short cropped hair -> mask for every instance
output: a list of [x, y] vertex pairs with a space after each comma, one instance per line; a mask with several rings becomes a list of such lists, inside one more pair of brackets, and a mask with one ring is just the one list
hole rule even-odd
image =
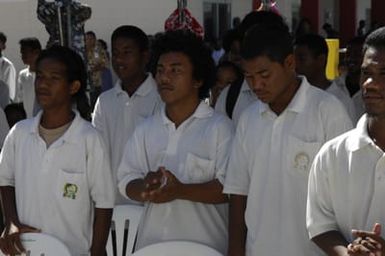
[[385, 50], [385, 27], [380, 27], [369, 34], [366, 39], [363, 46], [363, 52], [364, 52], [370, 47], [372, 47], [378, 49]]
[[5, 44], [7, 40], [7, 36], [2, 32], [0, 32], [0, 42], [4, 43]]
[[241, 56], [246, 60], [254, 59], [254, 58], [262, 56], [266, 56], [271, 60], [283, 64], [287, 56], [293, 53], [293, 42], [292, 37], [287, 29], [283, 26], [279, 24], [259, 24], [249, 29], [245, 36], [243, 43], [241, 47]]
[[137, 45], [140, 49], [142, 51], [147, 51], [149, 48], [149, 40], [148, 36], [144, 33], [144, 31], [139, 28], [135, 26], [129, 25], [123, 25], [114, 30], [114, 31], [111, 37], [111, 41], [112, 43], [118, 38], [124, 38], [133, 40]]
[[189, 59], [193, 68], [193, 78], [196, 80], [204, 82], [199, 89], [199, 98], [202, 99], [208, 97], [210, 88], [213, 86], [215, 79], [215, 66], [214, 61], [211, 56], [211, 52], [203, 40], [193, 33], [186, 30], [176, 30], [174, 31], [168, 31], [164, 33], [156, 39], [153, 45], [153, 52], [155, 56], [155, 63], [158, 62], [161, 55], [172, 52], [177, 52], [185, 54]]
[[88, 31], [84, 34], [94, 37], [92, 38], [96, 38], [96, 35], [94, 31]]
[[35, 37], [29, 37], [27, 38], [22, 38], [19, 42], [20, 46], [23, 48], [29, 48], [33, 50], [42, 50], [42, 47], [39, 40]]
[[321, 36], [317, 34], [306, 34], [301, 36], [296, 39], [294, 45], [297, 46], [304, 46], [308, 47], [308, 48], [313, 56], [313, 57], [317, 57], [321, 55], [323, 55], [327, 56], [328, 54], [328, 47], [326, 42], [324, 38]]

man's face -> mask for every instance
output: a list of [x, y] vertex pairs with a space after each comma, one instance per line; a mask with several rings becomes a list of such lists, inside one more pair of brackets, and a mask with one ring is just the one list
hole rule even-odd
[[360, 82], [362, 91], [362, 95], [366, 111], [369, 115], [374, 116], [378, 116], [385, 117], [385, 49], [378, 49], [370, 47], [365, 52], [361, 68], [361, 80]]
[[79, 90], [79, 86], [75, 82], [71, 83], [67, 81], [66, 69], [65, 65], [58, 61], [50, 58], [47, 58], [40, 61], [36, 69], [35, 89], [36, 97], [37, 101], [43, 110], [49, 110], [70, 106], [72, 96]]
[[112, 65], [117, 76], [124, 82], [129, 82], [139, 74], [143, 74], [145, 66], [148, 60], [148, 51], [142, 51], [134, 40], [122, 37], [120, 37], [115, 39], [112, 43]]
[[348, 45], [346, 51], [345, 59], [349, 75], [350, 74], [358, 74], [360, 71], [362, 60], [362, 45], [358, 44], [350, 44], [352, 45]]
[[300, 45], [295, 47], [294, 55], [295, 54], [296, 71], [298, 74], [303, 75], [307, 77], [309, 81], [311, 81], [316, 77], [318, 72], [320, 72], [319, 67], [318, 58], [313, 55], [313, 54], [308, 47], [309, 46]]
[[96, 38], [91, 34], [86, 34], [85, 40], [86, 48], [89, 49], [93, 49], [96, 45]]
[[4, 49], [5, 51], [6, 45], [4, 42], [0, 41], [0, 54]]
[[194, 99], [199, 99], [199, 87], [203, 84], [193, 78], [193, 66], [188, 56], [180, 52], [170, 52], [161, 55], [157, 64], [156, 79], [158, 87], [158, 91], [163, 101], [168, 105], [182, 104], [186, 102], [190, 102]]
[[285, 60], [283, 64], [271, 60], [266, 56], [260, 56], [250, 60], [243, 60], [242, 63], [243, 69], [245, 73], [245, 77], [250, 87], [257, 97], [263, 102], [270, 105], [279, 104], [285, 97], [285, 95], [289, 87], [291, 77], [295, 67], [294, 59], [294, 55], [289, 55]]
[[27, 65], [34, 65], [35, 62], [39, 54], [39, 51], [37, 50], [35, 50], [29, 47], [21, 47], [20, 52], [23, 63]]

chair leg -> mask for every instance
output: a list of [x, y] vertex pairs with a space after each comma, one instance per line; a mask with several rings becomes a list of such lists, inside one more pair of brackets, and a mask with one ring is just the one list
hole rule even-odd
[[130, 222], [130, 221], [131, 220], [127, 219], [125, 221], [124, 233], [123, 240], [123, 252], [122, 256], [126, 256], [127, 246], [128, 237], [128, 233]]

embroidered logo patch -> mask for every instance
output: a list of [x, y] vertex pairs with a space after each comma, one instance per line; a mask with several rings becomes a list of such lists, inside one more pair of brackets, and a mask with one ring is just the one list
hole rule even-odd
[[295, 165], [294, 166], [298, 171], [302, 172], [306, 172], [309, 166], [310, 160], [309, 156], [305, 153], [303, 152], [296, 154], [294, 161], [295, 161]]
[[64, 197], [72, 199], [76, 199], [76, 196], [78, 189], [77, 185], [75, 184], [66, 183], [64, 186], [63, 198]]

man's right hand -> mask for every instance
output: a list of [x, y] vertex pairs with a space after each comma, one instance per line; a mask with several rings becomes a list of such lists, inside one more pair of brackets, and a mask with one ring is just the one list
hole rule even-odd
[[23, 233], [34, 232], [39, 232], [41, 231], [37, 229], [24, 224], [11, 222], [6, 225], [6, 226], [1, 236], [0, 241], [0, 248], [2, 252], [6, 255], [13, 255], [20, 254], [25, 251], [20, 239], [20, 235]]

